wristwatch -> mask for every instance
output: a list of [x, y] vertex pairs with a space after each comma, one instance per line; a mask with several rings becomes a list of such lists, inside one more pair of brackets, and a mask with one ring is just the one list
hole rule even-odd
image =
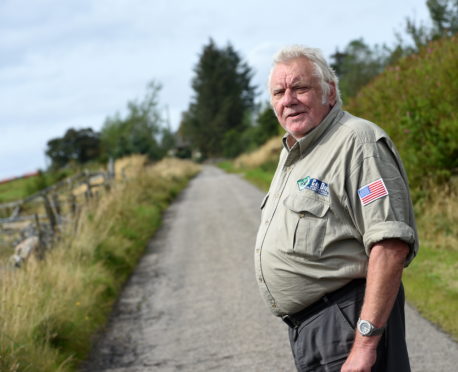
[[361, 334], [363, 336], [374, 336], [379, 335], [383, 333], [385, 327], [377, 328], [370, 322], [366, 320], [364, 320], [358, 319], [357, 325], [357, 329]]

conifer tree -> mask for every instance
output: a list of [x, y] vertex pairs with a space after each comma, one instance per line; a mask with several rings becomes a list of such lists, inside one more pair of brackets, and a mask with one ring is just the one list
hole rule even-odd
[[230, 44], [223, 48], [219, 48], [211, 38], [208, 44], [204, 46], [198, 62], [194, 69], [195, 75], [192, 81], [192, 86], [194, 94], [187, 112], [184, 113], [180, 131], [187, 140], [191, 142], [193, 148], [198, 149], [204, 157], [216, 157], [225, 154], [224, 145], [228, 146], [227, 136], [234, 137], [234, 133], [243, 132], [247, 125], [247, 113], [254, 108], [255, 87], [251, 85], [252, 71]]

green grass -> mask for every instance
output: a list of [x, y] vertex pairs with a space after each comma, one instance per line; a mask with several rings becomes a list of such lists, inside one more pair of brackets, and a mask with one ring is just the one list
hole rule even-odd
[[404, 272], [403, 280], [406, 292], [406, 297], [409, 303], [413, 305], [423, 316], [439, 326], [456, 340], [458, 340], [458, 325], [456, 312], [458, 308], [458, 288], [457, 284], [458, 262], [458, 252], [444, 249], [435, 249], [426, 244], [422, 244], [418, 255]]
[[26, 178], [20, 178], [0, 185], [0, 203], [3, 203], [15, 201], [23, 199], [64, 179], [82, 172], [84, 170], [97, 172], [104, 166], [100, 164], [95, 162], [93, 163], [88, 163], [83, 165], [69, 167], [58, 170], [51, 170], [43, 172], [39, 172], [37, 175]]
[[241, 169], [234, 166], [232, 162], [228, 161], [217, 163], [219, 167], [227, 172], [231, 173], [235, 173], [239, 174], [262, 190], [267, 191], [275, 171], [275, 168], [271, 164], [257, 168], [250, 169], [248, 168]]
[[[457, 232], [455, 227], [457, 223], [455, 214], [458, 207], [454, 193], [449, 190], [448, 200], [440, 198], [416, 207], [420, 240], [420, 250], [418, 255], [404, 271], [403, 278], [408, 303], [415, 307], [421, 314], [449, 334], [458, 341], [458, 324], [456, 312], [458, 308], [458, 243]], [[263, 168], [249, 169], [236, 168], [231, 161], [217, 164], [226, 171], [240, 174], [261, 189], [267, 191], [274, 173], [271, 163]], [[429, 192], [434, 195], [442, 195], [439, 190], [433, 190]], [[446, 214], [445, 206], [449, 206]]]
[[30, 195], [29, 190], [34, 184], [37, 177], [38, 176], [34, 176], [29, 178], [21, 179], [14, 180], [4, 184], [0, 184], [0, 203], [10, 202], [22, 199]]

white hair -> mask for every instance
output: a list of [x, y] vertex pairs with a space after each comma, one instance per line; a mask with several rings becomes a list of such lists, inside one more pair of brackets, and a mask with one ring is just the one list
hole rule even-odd
[[311, 62], [314, 68], [314, 73], [313, 75], [319, 78], [323, 94], [322, 99], [323, 104], [328, 102], [327, 101], [330, 90], [330, 84], [334, 82], [336, 90], [336, 101], [341, 104], [342, 102], [338, 85], [338, 78], [335, 72], [328, 64], [319, 49], [306, 47], [301, 45], [293, 45], [282, 48], [275, 56], [269, 76], [268, 83], [269, 90], [273, 71], [277, 64], [284, 63], [297, 58], [305, 58]]

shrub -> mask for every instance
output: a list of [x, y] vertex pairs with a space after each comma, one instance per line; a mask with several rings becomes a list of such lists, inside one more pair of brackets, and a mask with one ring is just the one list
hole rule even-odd
[[422, 48], [419, 54], [410, 56], [401, 60], [395, 65], [390, 67], [367, 86], [361, 90], [357, 96], [348, 103], [346, 109], [353, 114], [369, 119], [384, 128], [396, 144], [404, 161], [411, 185], [416, 197], [423, 195], [431, 183], [443, 183], [449, 180], [458, 170], [458, 115], [455, 104], [458, 100], [458, 36], [434, 41]]

